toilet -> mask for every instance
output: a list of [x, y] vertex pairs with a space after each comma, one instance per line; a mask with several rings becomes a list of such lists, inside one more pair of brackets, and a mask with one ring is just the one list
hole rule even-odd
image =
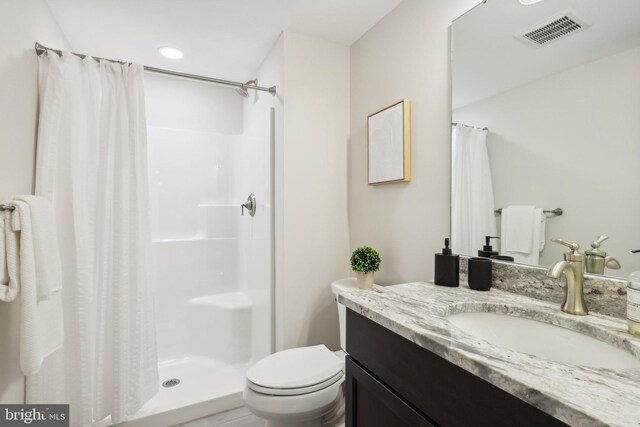
[[[247, 378], [243, 396], [246, 407], [257, 416], [267, 420], [267, 427], [292, 426], [301, 427], [326, 426], [344, 426], [344, 402], [343, 385], [345, 377], [344, 368], [346, 341], [346, 307], [338, 302], [341, 350], [334, 352], [323, 345], [295, 348], [281, 351], [265, 357], [250, 367], [247, 372]], [[356, 278], [348, 278], [332, 282], [331, 287], [336, 299], [340, 293], [358, 288]]]

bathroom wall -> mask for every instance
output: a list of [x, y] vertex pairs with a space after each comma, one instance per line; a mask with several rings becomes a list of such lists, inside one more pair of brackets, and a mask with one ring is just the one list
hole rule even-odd
[[[198, 234], [198, 211], [193, 207], [203, 203], [231, 204], [236, 202], [233, 188], [235, 177], [232, 172], [235, 155], [234, 146], [243, 131], [243, 100], [232, 88], [218, 85], [145, 72], [145, 102], [147, 117], [150, 164], [160, 167], [162, 171], [150, 171], [152, 211], [158, 212], [151, 219], [154, 239], [181, 239]], [[156, 179], [158, 172], [163, 175]]]
[[277, 187], [282, 193], [282, 251], [281, 288], [275, 310], [281, 311], [277, 349], [324, 343], [332, 349], [339, 348], [337, 308], [330, 287], [332, 281], [349, 275], [349, 257], [347, 207], [347, 149], [349, 134], [349, 47], [290, 32], [284, 32], [284, 87], [279, 88], [285, 92], [283, 137], [283, 149], [278, 155], [283, 166], [282, 188]]
[[[376, 284], [391, 284], [417, 280], [429, 280], [433, 278], [433, 256], [443, 245], [443, 238], [450, 233], [450, 90], [450, 27], [452, 20], [477, 4], [478, 0], [405, 0], [385, 17], [351, 47], [351, 138], [349, 146], [349, 219], [351, 249], [363, 245], [369, 245], [378, 249], [382, 258], [381, 271], [376, 274]], [[377, 186], [367, 186], [367, 115], [404, 98], [411, 100], [412, 164], [412, 182]]]
[[236, 94], [233, 88], [202, 82], [147, 72], [145, 76], [145, 89], [147, 120], [148, 126], [189, 129], [199, 131], [217, 132], [227, 134], [239, 134], [243, 132], [242, 98]]
[[[18, 1], [0, 0], [0, 95], [0, 169], [0, 200], [19, 194], [29, 194], [33, 192], [37, 102], [37, 61], [34, 48], [35, 41], [64, 49], [70, 49], [67, 40], [50, 13], [47, 4], [42, 0], [24, 0]], [[24, 377], [21, 373], [19, 365], [19, 317], [18, 300], [8, 304], [0, 302], [0, 385], [0, 403], [22, 403], [24, 399]]]
[[[549, 216], [546, 223], [547, 238], [559, 237], [580, 243], [583, 249], [600, 234], [610, 235], [610, 241], [603, 244], [602, 249], [621, 261], [623, 270], [606, 272], [615, 276], [626, 276], [640, 265], [640, 259], [627, 251], [640, 246], [640, 229], [632, 226], [640, 215], [640, 175], [639, 160], [640, 110], [640, 48], [636, 48], [576, 67], [458, 109], [453, 114], [454, 121], [489, 128], [487, 142], [492, 172], [495, 202], [497, 207], [515, 204], [533, 204], [546, 208], [561, 207], [565, 213], [560, 217]], [[565, 247], [549, 243], [541, 254], [540, 265], [548, 265], [562, 258]]]

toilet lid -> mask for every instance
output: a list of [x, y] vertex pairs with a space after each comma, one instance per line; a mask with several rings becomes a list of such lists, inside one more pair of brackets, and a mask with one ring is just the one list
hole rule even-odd
[[251, 383], [262, 389], [296, 389], [305, 388], [326, 383], [332, 383], [342, 377], [343, 362], [324, 345], [290, 349], [278, 352], [264, 358], [249, 368], [247, 372], [247, 379], [251, 388]]

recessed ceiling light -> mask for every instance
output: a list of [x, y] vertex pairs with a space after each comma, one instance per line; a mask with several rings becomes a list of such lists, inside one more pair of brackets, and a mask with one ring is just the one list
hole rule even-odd
[[180, 59], [184, 56], [183, 52], [175, 48], [167, 47], [160, 47], [159, 50], [160, 54], [167, 58], [172, 59]]
[[519, 0], [519, 2], [523, 5], [532, 5], [541, 1], [543, 0]]

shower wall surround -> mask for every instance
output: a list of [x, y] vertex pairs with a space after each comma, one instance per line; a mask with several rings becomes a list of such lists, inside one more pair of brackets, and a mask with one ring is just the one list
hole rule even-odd
[[[546, 277], [547, 268], [518, 264], [494, 262], [492, 271], [493, 277], [492, 286], [498, 289], [530, 297], [561, 304], [564, 298], [565, 279], [554, 279]], [[626, 280], [598, 275], [585, 275], [584, 286], [585, 300], [589, 311], [621, 318], [626, 318]], [[467, 284], [468, 256], [460, 255], [460, 279], [462, 283]]]
[[[269, 354], [271, 347], [271, 163], [271, 95], [263, 95], [265, 102], [258, 104], [246, 102], [230, 88], [154, 75], [147, 78], [149, 188], [151, 215], [154, 284], [156, 288], [158, 353], [161, 382], [177, 378], [181, 384], [171, 388], [164, 388], [135, 416], [150, 425], [159, 416], [171, 418], [176, 423], [239, 406], [247, 365]], [[256, 216], [241, 215], [240, 205], [250, 193], [255, 193], [257, 204]]]

